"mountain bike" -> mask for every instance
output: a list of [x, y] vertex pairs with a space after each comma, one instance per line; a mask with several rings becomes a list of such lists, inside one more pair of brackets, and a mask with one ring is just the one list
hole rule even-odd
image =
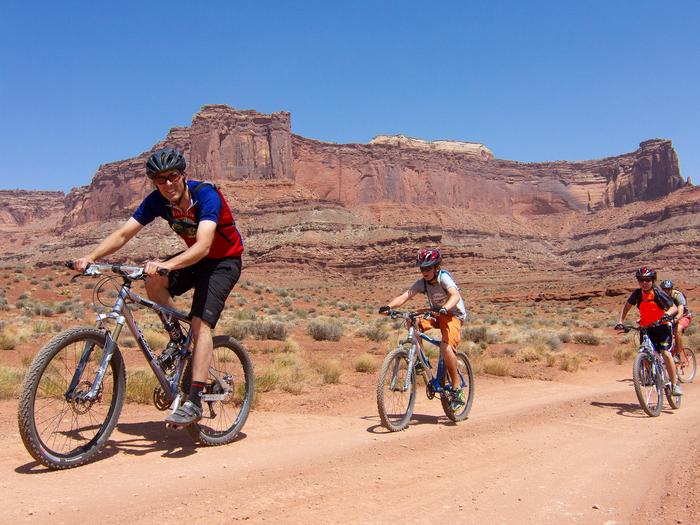
[[404, 319], [408, 331], [406, 339], [399, 342], [398, 347], [390, 351], [384, 361], [378, 377], [377, 392], [377, 404], [379, 415], [383, 425], [392, 432], [401, 431], [407, 427], [412, 416], [416, 398], [416, 377], [420, 374], [425, 382], [427, 399], [432, 399], [439, 394], [444, 412], [449, 419], [456, 422], [466, 419], [472, 406], [474, 395], [474, 378], [472, 368], [466, 353], [456, 352], [458, 373], [460, 378], [459, 388], [463, 388], [466, 404], [456, 412], [452, 410], [451, 406], [454, 396], [449, 377], [441, 353], [435, 374], [423, 347], [423, 341], [439, 347], [441, 341], [431, 338], [422, 332], [419, 325], [421, 317], [427, 319], [432, 317], [432, 310], [420, 310], [413, 312], [403, 312], [391, 310], [386, 314], [393, 319]]
[[682, 350], [678, 349], [675, 343], [675, 322], [674, 324], [674, 343], [671, 350], [679, 380], [683, 383], [692, 383], [695, 377], [697, 370], [696, 356], [693, 350], [685, 346]]
[[[93, 290], [94, 304], [103, 303], [100, 295], [110, 283], [119, 291], [109, 313], [98, 313], [96, 327], [81, 327], [66, 330], [53, 338], [36, 355], [29, 368], [21, 388], [18, 417], [19, 429], [24, 445], [35, 460], [53, 470], [80, 466], [93, 458], [104, 446], [117, 423], [124, 402], [126, 389], [126, 368], [118, 340], [125, 323], [159, 383], [153, 391], [153, 403], [157, 409], [175, 411], [185, 399], [191, 383], [193, 330], [188, 315], [143, 298], [131, 290], [132, 283], [146, 278], [143, 267], [120, 265], [90, 264], [82, 275], [96, 277], [108, 272], [115, 274], [104, 277]], [[253, 366], [246, 350], [235, 340], [227, 336], [214, 336], [213, 341], [213, 355], [205, 388], [202, 394], [203, 416], [199, 422], [185, 428], [201, 444], [210, 446], [227, 444], [235, 439], [248, 417], [254, 394]], [[175, 327], [181, 336], [170, 355], [157, 356], [149, 345], [134, 318], [133, 310], [144, 307], [155, 312], [171, 335]], [[181, 330], [179, 322], [189, 326], [186, 336]]]
[[664, 393], [672, 409], [680, 408], [682, 396], [673, 395], [672, 387], [661, 352], [657, 351], [647, 333], [648, 328], [659, 326], [662, 323], [658, 322], [646, 327], [623, 325], [618, 328], [626, 333], [632, 330], [640, 333], [640, 345], [633, 366], [633, 380], [636, 394], [642, 408], [650, 417], [657, 417], [663, 409], [663, 399]]

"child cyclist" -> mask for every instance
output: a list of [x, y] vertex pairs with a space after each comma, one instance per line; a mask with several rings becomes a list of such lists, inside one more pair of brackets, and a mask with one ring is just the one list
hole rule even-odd
[[[440, 351], [453, 385], [459, 385], [460, 381], [457, 369], [457, 360], [455, 354], [455, 350], [461, 339], [461, 326], [467, 315], [464, 303], [457, 286], [449, 273], [441, 268], [441, 255], [438, 249], [422, 249], [415, 260], [422, 274], [422, 278], [418, 279], [407, 291], [391, 300], [387, 305], [380, 308], [378, 313], [386, 313], [393, 309], [402, 305], [417, 294], [422, 293], [426, 295], [431, 308], [439, 309], [435, 320], [421, 319], [421, 329], [439, 328], [442, 336]], [[453, 389], [454, 397], [451, 407], [453, 411], [459, 410], [465, 403], [465, 395], [461, 388]]]

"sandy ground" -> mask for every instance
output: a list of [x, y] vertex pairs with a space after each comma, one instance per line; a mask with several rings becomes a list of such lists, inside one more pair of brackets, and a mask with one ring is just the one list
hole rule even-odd
[[93, 463], [69, 471], [49, 472], [31, 460], [20, 439], [16, 421], [16, 402], [0, 403], [1, 488], [3, 502], [0, 523], [68, 523], [83, 522], [143, 524], [156, 522], [224, 524], [238, 521], [288, 523], [346, 523], [433, 522], [522, 524], [700, 523], [698, 439], [700, 424], [700, 404], [697, 385], [687, 385], [681, 410], [666, 409], [659, 418], [649, 418], [639, 409], [630, 377], [630, 366], [602, 364], [569, 376], [565, 382], [477, 376], [475, 402], [469, 420], [455, 425], [442, 416], [440, 402], [419, 396], [411, 426], [401, 433], [388, 433], [380, 426], [372, 391], [335, 403], [335, 414], [266, 410], [253, 410], [240, 439], [226, 447], [196, 448], [186, 433], [165, 430], [161, 413], [147, 406], [125, 406], [120, 422], [103, 454]]

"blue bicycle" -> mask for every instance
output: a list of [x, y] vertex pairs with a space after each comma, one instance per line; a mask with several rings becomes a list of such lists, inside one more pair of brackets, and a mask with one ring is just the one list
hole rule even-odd
[[419, 323], [420, 319], [433, 317], [431, 310], [420, 310], [413, 312], [403, 312], [391, 310], [386, 314], [393, 319], [405, 319], [408, 332], [406, 339], [399, 342], [398, 348], [394, 349], [386, 356], [379, 374], [377, 388], [377, 407], [383, 425], [392, 432], [401, 431], [407, 427], [412, 416], [416, 397], [416, 377], [421, 374], [426, 386], [426, 395], [430, 400], [439, 394], [444, 412], [449, 419], [456, 422], [466, 419], [472, 406], [474, 395], [474, 376], [468, 357], [462, 352], [456, 352], [458, 373], [460, 378], [460, 384], [465, 396], [465, 404], [457, 411], [452, 410], [451, 405], [454, 398], [449, 376], [440, 354], [435, 375], [423, 347], [423, 341], [439, 347], [440, 341], [427, 336], [420, 330]]

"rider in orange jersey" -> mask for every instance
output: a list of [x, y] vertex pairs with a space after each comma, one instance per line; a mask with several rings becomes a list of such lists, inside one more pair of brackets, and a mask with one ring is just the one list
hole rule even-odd
[[[673, 358], [669, 350], [672, 344], [672, 329], [669, 321], [677, 313], [678, 309], [671, 298], [655, 285], [657, 275], [655, 270], [651, 267], [643, 266], [636, 271], [635, 275], [640, 287], [631, 294], [621, 311], [617, 327], [621, 326], [630, 309], [634, 306], [638, 307], [640, 315], [639, 327], [647, 327], [647, 334], [652, 341], [656, 350], [662, 353], [671, 382], [673, 395], [682, 395], [681, 387], [677, 383], [677, 376]], [[663, 323], [657, 326], [650, 326], [660, 321]]]

